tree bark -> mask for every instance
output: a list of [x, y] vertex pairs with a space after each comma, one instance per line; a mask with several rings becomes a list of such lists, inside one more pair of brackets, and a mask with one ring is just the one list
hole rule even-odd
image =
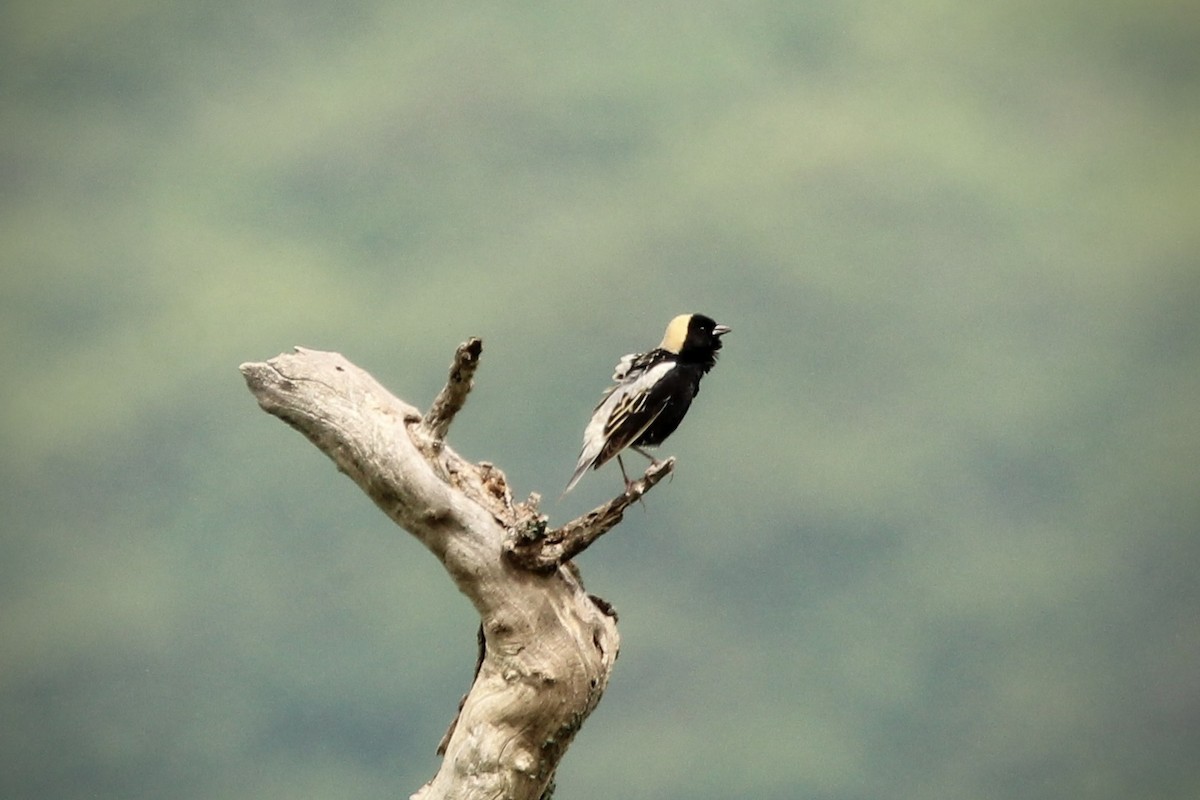
[[552, 792], [555, 769], [572, 739], [605, 690], [620, 646], [615, 614], [606, 602], [587, 594], [571, 559], [619, 521], [625, 509], [673, 469], [673, 459], [654, 465], [620, 497], [558, 529], [549, 529], [537, 495], [515, 504], [503, 473], [492, 465], [467, 462], [443, 442], [450, 425], [468, 396], [482, 343], [473, 338], [458, 348], [446, 385], [426, 415], [389, 393], [374, 378], [338, 354], [297, 348], [263, 363], [245, 363], [239, 368], [261, 407], [303, 433], [367, 494], [392, 520], [412, 534], [441, 561], [454, 583], [481, 615], [481, 654], [473, 684], [440, 747], [444, 760], [432, 780], [412, 795], [412, 800], [540, 800]]

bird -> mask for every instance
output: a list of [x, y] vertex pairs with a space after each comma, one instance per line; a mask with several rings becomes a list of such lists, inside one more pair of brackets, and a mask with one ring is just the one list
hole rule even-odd
[[627, 446], [657, 464], [658, 460], [641, 448], [660, 444], [677, 429], [698, 392], [701, 378], [713, 368], [722, 345], [721, 337], [733, 330], [703, 314], [689, 313], [676, 316], [670, 321], [660, 344], [649, 352], [625, 355], [619, 360], [612, 378], [615, 384], [604, 392], [585, 429], [582, 448], [575, 470], [563, 494], [571, 491], [589, 469], [597, 469], [616, 456], [628, 491], [631, 485], [619, 455]]

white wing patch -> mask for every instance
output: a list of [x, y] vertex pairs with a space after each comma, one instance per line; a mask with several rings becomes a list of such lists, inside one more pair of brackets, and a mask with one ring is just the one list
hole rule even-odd
[[629, 378], [629, 373], [635, 362], [642, 354], [636, 353], [633, 353], [622, 356], [615, 368], [612, 377], [613, 381], [619, 383], [625, 382]]

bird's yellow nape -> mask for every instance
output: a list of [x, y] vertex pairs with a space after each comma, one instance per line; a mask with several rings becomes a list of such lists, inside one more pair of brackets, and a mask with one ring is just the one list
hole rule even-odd
[[663, 339], [659, 347], [664, 350], [676, 354], [680, 353], [687, 336], [690, 320], [693, 314], [682, 314], [674, 318], [668, 325]]

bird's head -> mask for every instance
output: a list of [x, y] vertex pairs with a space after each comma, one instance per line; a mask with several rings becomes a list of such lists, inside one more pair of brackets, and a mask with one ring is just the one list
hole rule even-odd
[[692, 361], [704, 363], [710, 368], [715, 361], [716, 355], [722, 346], [721, 337], [732, 329], [717, 323], [706, 315], [693, 313], [676, 316], [668, 326], [659, 348], [677, 355], [682, 361]]

